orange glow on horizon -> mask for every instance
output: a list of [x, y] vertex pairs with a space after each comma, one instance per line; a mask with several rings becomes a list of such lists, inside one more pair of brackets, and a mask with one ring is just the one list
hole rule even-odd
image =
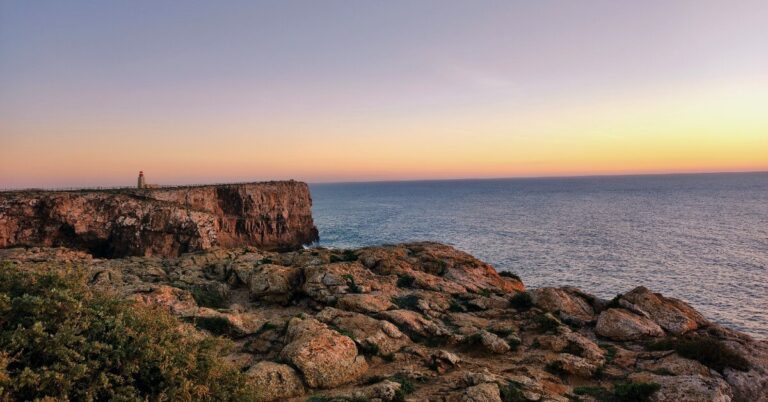
[[61, 121], [54, 127], [41, 123], [17, 122], [2, 129], [13, 132], [15, 140], [0, 150], [0, 187], [104, 185], [132, 185], [136, 171], [146, 170], [149, 182], [163, 184], [281, 179], [293, 178], [310, 182], [581, 175], [768, 170], [768, 116], [763, 107], [768, 104], [768, 80], [740, 85], [726, 85], [701, 89], [682, 88], [621, 96], [589, 102], [568, 102], [540, 109], [510, 103], [456, 110], [386, 116], [306, 116], [301, 122], [286, 118], [264, 122], [242, 120], [195, 119], [183, 122]]

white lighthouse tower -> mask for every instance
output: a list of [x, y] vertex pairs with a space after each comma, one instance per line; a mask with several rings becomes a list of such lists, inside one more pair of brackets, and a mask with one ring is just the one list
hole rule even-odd
[[136, 186], [140, 189], [146, 188], [146, 184], [144, 175], [143, 171], [140, 171], [138, 178], [138, 186]]

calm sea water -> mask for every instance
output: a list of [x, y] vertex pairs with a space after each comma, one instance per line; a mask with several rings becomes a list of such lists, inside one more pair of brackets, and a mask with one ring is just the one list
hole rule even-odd
[[494, 265], [499, 270], [508, 270], [519, 274], [528, 287], [573, 285], [607, 299], [641, 284], [660, 293], [686, 300], [713, 320], [762, 338], [768, 338], [768, 173], [720, 174], [524, 179], [316, 184], [311, 186], [314, 203], [313, 212], [323, 247], [350, 247], [421, 240], [432, 240], [450, 244]]

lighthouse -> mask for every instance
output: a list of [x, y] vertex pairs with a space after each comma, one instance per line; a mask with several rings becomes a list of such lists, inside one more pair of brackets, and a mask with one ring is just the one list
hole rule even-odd
[[140, 189], [146, 188], [146, 185], [145, 178], [142, 170], [141, 172], [140, 170], [138, 178], [138, 183], [137, 187]]

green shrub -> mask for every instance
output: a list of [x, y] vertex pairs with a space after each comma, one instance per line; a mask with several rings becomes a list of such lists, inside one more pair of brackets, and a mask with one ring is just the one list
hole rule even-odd
[[202, 286], [195, 286], [190, 289], [190, 291], [197, 305], [201, 307], [206, 307], [218, 309], [219, 308], [224, 308], [228, 306], [228, 302], [227, 298], [220, 290]]
[[368, 356], [376, 356], [380, 353], [380, 349], [378, 345], [377, 344], [369, 343], [365, 342], [367, 343], [362, 343], [358, 345], [358, 349], [363, 355]]
[[510, 382], [505, 386], [500, 387], [500, 394], [502, 402], [527, 402], [528, 400], [524, 395], [518, 384], [514, 382]]
[[465, 312], [467, 309], [463, 306], [461, 302], [456, 300], [457, 299], [451, 299], [449, 307], [449, 311], [454, 312]]
[[403, 275], [398, 278], [397, 282], [397, 286], [401, 288], [412, 288], [416, 279], [413, 276], [409, 275]]
[[235, 335], [230, 321], [224, 317], [216, 316], [210, 317], [195, 317], [193, 321], [198, 328], [208, 331], [213, 334], [221, 336], [226, 335], [228, 336]]
[[610, 364], [614, 359], [616, 355], [618, 350], [617, 349], [614, 345], [608, 344], [602, 344], [598, 346], [600, 346], [605, 350], [604, 359], [605, 357], [606, 364]]
[[577, 343], [570, 341], [569, 341], [565, 348], [561, 352], [566, 353], [581, 357], [584, 353], [584, 348], [580, 345]]
[[273, 330], [278, 328], [278, 326], [270, 322], [266, 322], [253, 334], [255, 335], [259, 335], [265, 332]]
[[416, 311], [418, 311], [418, 303], [420, 299], [419, 296], [412, 294], [403, 296], [397, 297], [392, 298], [392, 302], [402, 309], [406, 309]]
[[628, 383], [619, 383], [614, 385], [613, 394], [613, 400], [617, 402], [645, 402], [650, 400], [651, 395], [661, 388], [659, 384], [654, 383], [634, 382]]
[[362, 293], [362, 289], [356, 284], [354, 277], [350, 274], [344, 274], [343, 277], [346, 280], [348, 288], [351, 293], [355, 293], [357, 294]]
[[353, 333], [345, 329], [339, 327], [335, 325], [329, 325], [329, 327], [337, 332], [342, 335], [351, 338], [354, 342], [354, 337]]
[[522, 311], [526, 311], [533, 307], [533, 302], [532, 298], [530, 294], [526, 292], [517, 292], [510, 300], [510, 306], [518, 310]]
[[747, 372], [750, 368], [750, 364], [743, 356], [729, 348], [723, 343], [715, 339], [702, 337], [692, 337], [690, 338], [669, 338], [648, 344], [646, 347], [650, 350], [673, 350], [683, 357], [695, 360], [715, 370], [721, 372], [728, 367]]
[[620, 300], [622, 296], [621, 294], [617, 294], [615, 297], [608, 302], [605, 308], [607, 309], [610, 308], [617, 308], [621, 307], [620, 304]]
[[87, 274], [84, 269], [69, 269], [65, 271], [44, 267], [5, 266], [0, 272], [0, 350], [12, 358], [4, 362], [5, 370], [0, 376], [0, 400], [30, 400], [47, 398], [61, 400], [172, 400], [187, 401], [252, 400], [257, 398], [241, 373], [220, 358], [226, 344], [215, 338], [198, 338], [179, 331], [180, 322], [162, 309], [136, 305], [90, 290], [86, 284]]
[[653, 393], [660, 389], [660, 385], [655, 383], [630, 382], [628, 383], [616, 383], [612, 391], [602, 387], [596, 386], [585, 386], [575, 387], [573, 391], [575, 395], [587, 395], [592, 397], [599, 402], [644, 402], [648, 401]]
[[568, 374], [563, 365], [562, 361], [554, 361], [545, 365], [544, 370], [552, 374], [556, 375], [562, 378], [566, 377]]
[[544, 332], [555, 332], [562, 324], [555, 317], [548, 313], [544, 313], [536, 316], [534, 320], [538, 327], [539, 331]]
[[611, 401], [612, 395], [610, 391], [603, 387], [595, 386], [580, 386], [574, 388], [573, 393], [577, 395], [585, 395], [594, 397], [598, 401]]
[[352, 250], [344, 250], [341, 255], [333, 254], [330, 257], [330, 263], [343, 262], [352, 262], [357, 260], [358, 258], [357, 254]]
[[400, 391], [404, 394], [412, 394], [415, 390], [415, 385], [412, 379], [408, 378], [407, 376], [398, 374], [391, 378], [392, 381], [400, 383], [401, 385]]

